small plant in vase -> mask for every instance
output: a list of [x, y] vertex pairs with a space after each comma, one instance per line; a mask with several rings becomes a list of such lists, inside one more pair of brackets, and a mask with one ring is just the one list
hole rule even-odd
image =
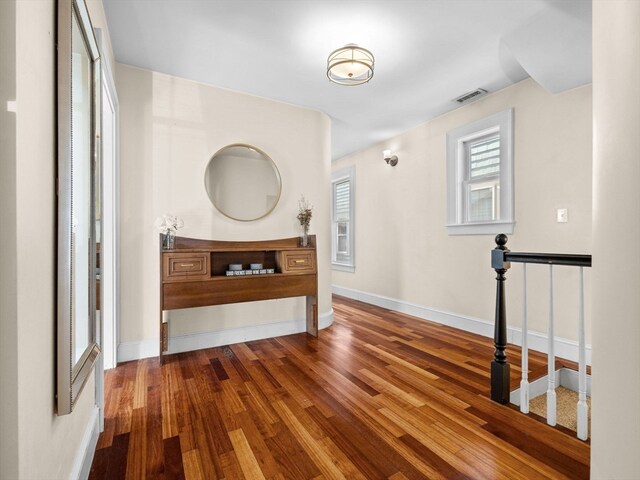
[[300, 200], [298, 201], [299, 211], [297, 215], [297, 219], [299, 220], [302, 232], [301, 239], [301, 246], [306, 247], [309, 245], [308, 240], [308, 234], [310, 226], [311, 219], [313, 214], [313, 206], [306, 200], [304, 196], [301, 196]]
[[175, 235], [178, 229], [182, 228], [184, 224], [183, 220], [176, 216], [169, 214], [165, 214], [162, 216], [157, 218], [155, 224], [161, 234], [163, 235], [162, 240], [162, 248], [166, 250], [174, 248]]

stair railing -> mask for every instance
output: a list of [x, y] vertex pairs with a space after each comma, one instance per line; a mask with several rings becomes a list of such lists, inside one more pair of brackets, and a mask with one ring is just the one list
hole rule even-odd
[[506, 235], [500, 234], [495, 237], [496, 246], [491, 255], [491, 265], [497, 274], [496, 305], [494, 339], [495, 348], [493, 360], [491, 364], [491, 399], [502, 404], [508, 403], [510, 399], [510, 366], [506, 356], [507, 336], [506, 301], [504, 283], [506, 279], [505, 275], [511, 263], [523, 263], [523, 316], [522, 339], [522, 378], [520, 384], [520, 408], [523, 413], [529, 413], [528, 350], [527, 300], [527, 280], [526, 267], [529, 263], [549, 265], [549, 298], [548, 353], [547, 424], [554, 426], [556, 422], [555, 361], [553, 282], [553, 265], [575, 266], [580, 268], [579, 275], [578, 336], [579, 358], [579, 398], [577, 406], [577, 437], [583, 440], [588, 439], [588, 409], [586, 401], [587, 388], [585, 327], [584, 318], [584, 267], [591, 267], [591, 255], [559, 254], [512, 252], [505, 246], [508, 240]]

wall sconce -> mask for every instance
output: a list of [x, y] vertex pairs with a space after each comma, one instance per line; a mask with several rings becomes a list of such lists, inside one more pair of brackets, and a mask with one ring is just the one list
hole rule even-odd
[[392, 166], [396, 166], [398, 162], [398, 158], [397, 155], [392, 155], [392, 154], [391, 150], [384, 150], [383, 155], [383, 157], [386, 163]]

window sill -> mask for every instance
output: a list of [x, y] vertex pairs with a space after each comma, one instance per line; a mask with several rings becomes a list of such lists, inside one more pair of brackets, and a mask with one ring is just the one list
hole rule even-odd
[[351, 265], [338, 263], [332, 263], [332, 270], [347, 272], [354, 273], [355, 271], [355, 267]]
[[512, 234], [514, 229], [515, 222], [510, 222], [506, 221], [505, 222], [475, 223], [446, 225], [448, 235], [496, 235], [501, 233], [508, 234]]

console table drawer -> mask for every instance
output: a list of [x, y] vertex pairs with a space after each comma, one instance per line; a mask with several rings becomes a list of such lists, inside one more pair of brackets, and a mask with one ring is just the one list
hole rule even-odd
[[281, 251], [280, 254], [280, 269], [282, 273], [315, 273], [316, 271], [315, 251]]
[[198, 279], [208, 277], [209, 273], [208, 258], [208, 254], [178, 253], [167, 253], [163, 255], [163, 279], [166, 281], [175, 280]]

